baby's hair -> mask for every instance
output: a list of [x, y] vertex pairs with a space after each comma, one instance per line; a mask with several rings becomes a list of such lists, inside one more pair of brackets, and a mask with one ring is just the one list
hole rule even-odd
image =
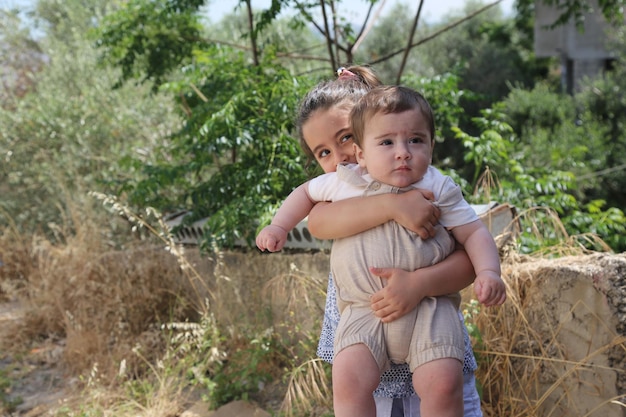
[[319, 110], [327, 110], [333, 108], [351, 108], [357, 101], [361, 97], [375, 87], [382, 85], [381, 81], [371, 68], [364, 66], [355, 65], [342, 68], [337, 71], [338, 78], [321, 82], [306, 94], [300, 103], [296, 119], [296, 126], [301, 147], [307, 156], [309, 162], [315, 159], [312, 151], [305, 142], [302, 130], [303, 125], [307, 122], [313, 113]]
[[365, 129], [366, 122], [379, 113], [387, 114], [394, 113], [400, 113], [410, 110], [419, 109], [427, 120], [431, 141], [435, 135], [435, 127], [433, 111], [430, 105], [424, 96], [418, 92], [410, 88], [402, 86], [381, 86], [372, 89], [366, 94], [361, 97], [351, 110], [350, 116], [354, 143], [361, 146]]

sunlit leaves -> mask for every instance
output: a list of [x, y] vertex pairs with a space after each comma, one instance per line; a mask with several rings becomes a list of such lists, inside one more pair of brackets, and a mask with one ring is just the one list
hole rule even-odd
[[121, 83], [131, 79], [140, 80], [152, 80], [157, 85], [161, 84], [169, 73], [183, 62], [188, 60], [195, 46], [202, 42], [199, 36], [200, 28], [196, 11], [203, 4], [203, 0], [129, 0], [120, 10], [105, 17], [99, 30], [95, 35], [98, 39], [96, 43], [102, 53], [102, 60], [122, 69]]
[[302, 96], [306, 87], [284, 69], [267, 61], [259, 66], [248, 64], [243, 54], [231, 50], [215, 47], [196, 55], [193, 64], [186, 66], [178, 80], [163, 87], [177, 96], [187, 118], [183, 129], [172, 137], [167, 146], [167, 152], [171, 157], [156, 166], [146, 167], [144, 179], [134, 185], [130, 197], [134, 204], [154, 206], [171, 209], [188, 209], [194, 211], [189, 220], [209, 218], [208, 226], [214, 236], [223, 246], [254, 237], [259, 217], [266, 207], [281, 200], [297, 185], [305, 179], [304, 160], [298, 143], [291, 134], [297, 99]]

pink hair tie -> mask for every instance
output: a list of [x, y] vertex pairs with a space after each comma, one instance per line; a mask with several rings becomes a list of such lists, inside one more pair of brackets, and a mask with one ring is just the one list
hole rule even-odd
[[358, 75], [352, 72], [344, 67], [339, 67], [336, 72], [339, 79], [340, 78], [351, 78], [360, 79]]

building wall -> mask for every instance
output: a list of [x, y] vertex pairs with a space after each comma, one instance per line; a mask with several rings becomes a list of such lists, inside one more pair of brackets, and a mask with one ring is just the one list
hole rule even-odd
[[599, 9], [597, 0], [591, 0], [594, 5], [594, 13], [584, 13], [584, 30], [579, 30], [573, 21], [550, 30], [549, 28], [559, 17], [560, 12], [555, 5], [546, 5], [539, 0], [535, 4], [534, 50], [537, 57], [559, 57], [561, 61], [563, 84], [569, 93], [573, 92], [582, 78], [586, 76], [593, 77], [602, 72], [606, 65], [607, 60], [614, 59], [615, 55], [607, 45], [609, 25]]

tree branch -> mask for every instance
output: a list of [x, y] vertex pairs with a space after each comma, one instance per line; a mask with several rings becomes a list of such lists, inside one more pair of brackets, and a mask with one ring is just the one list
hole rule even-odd
[[322, 11], [323, 20], [325, 33], [326, 33], [326, 41], [329, 55], [331, 60], [331, 64], [332, 68], [336, 68], [336, 58], [333, 51], [333, 44], [335, 44], [338, 42], [333, 42], [330, 34], [330, 30], [328, 26], [328, 22], [325, 5], [325, 0], [320, 0], [320, 4]]
[[[498, 0], [493, 3], [487, 5], [483, 7], [461, 19], [448, 25], [441, 29], [416, 42], [411, 44], [408, 48], [411, 49], [422, 44], [427, 42], [448, 31], [471, 19], [481, 13], [498, 4], [504, 0]], [[403, 52], [407, 49], [406, 48], [402, 48], [378, 59], [369, 63], [369, 65], [374, 65], [386, 61]]]
[[364, 39], [372, 28], [379, 17], [385, 4], [386, 0], [382, 0], [380, 6], [377, 10], [371, 22], [368, 23], [370, 15], [374, 5], [375, 4], [371, 3], [366, 16], [363, 26], [362, 26], [356, 41], [352, 47], [352, 53], [356, 52], [356, 51]]
[[251, 49], [252, 52], [254, 65], [258, 66], [259, 65], [257, 45], [257, 35], [254, 29], [254, 25], [253, 14], [251, 4], [251, 0], [246, 0], [248, 23], [250, 33]]
[[400, 84], [400, 80], [410, 52], [411, 48], [411, 44], [413, 41], [414, 36], [418, 25], [421, 12], [423, 6], [424, 0], [420, 0], [420, 2], [415, 16], [410, 35], [408, 39], [407, 47], [406, 47], [400, 67], [398, 71], [396, 80], [396, 84]]
[[[276, 57], [308, 60], [326, 62], [330, 62], [329, 58], [303, 54], [299, 53], [291, 52], [276, 52]], [[223, 45], [231, 47], [235, 49], [246, 51], [250, 51], [253, 49], [249, 46], [241, 45], [226, 41], [221, 40], [209, 39], [204, 39], [204, 41], [208, 43], [215, 44]], [[316, 45], [319, 47], [320, 45]]]

